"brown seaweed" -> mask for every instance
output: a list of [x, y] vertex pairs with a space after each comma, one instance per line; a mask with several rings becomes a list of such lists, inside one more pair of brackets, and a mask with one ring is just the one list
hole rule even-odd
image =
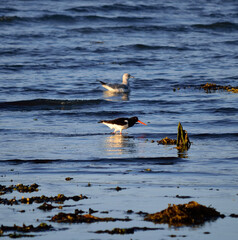
[[66, 181], [70, 181], [74, 178], [68, 177], [66, 177], [65, 179]]
[[35, 227], [32, 225], [28, 225], [28, 226], [24, 224], [22, 225], [24, 226], [19, 226], [15, 225], [11, 226], [7, 226], [1, 225], [0, 230], [2, 233], [11, 231], [18, 232], [22, 232], [26, 233], [31, 232], [39, 232], [53, 230], [53, 228], [52, 226], [45, 223], [43, 223], [39, 224], [39, 225]]
[[96, 210], [91, 209], [93, 208], [89, 208], [88, 213], [91, 214], [99, 212]]
[[7, 234], [1, 235], [1, 231], [0, 234], [0, 238], [2, 236], [3, 237], [7, 237], [15, 239], [18, 238], [28, 238], [26, 237], [30, 238], [35, 237], [35, 235], [29, 234], [18, 234], [14, 232], [14, 233]]
[[202, 205], [194, 201], [193, 201], [186, 204], [172, 205], [172, 206], [169, 204], [168, 208], [159, 212], [152, 214], [148, 214], [144, 219], [144, 220], [162, 224], [162, 223], [166, 223], [172, 226], [194, 225], [198, 225], [202, 224], [206, 221], [213, 220], [215, 220], [220, 217], [226, 217], [222, 214], [221, 214], [213, 208]]
[[[226, 85], [220, 85], [213, 83], [204, 83], [206, 84], [202, 84], [198, 86], [194, 86], [194, 89], [199, 89], [199, 90], [203, 89], [206, 93], [211, 93], [217, 91], [225, 91], [234, 93], [238, 93], [238, 86], [234, 87], [236, 86]], [[174, 88], [173, 91], [176, 92], [174, 91], [179, 90], [181, 89], [179, 86], [178, 88]], [[191, 88], [191, 86], [185, 86], [182, 88], [186, 89], [187, 88]]]
[[[34, 232], [38, 232], [51, 231], [55, 229], [50, 225], [45, 224], [47, 223], [42, 223], [35, 227], [32, 225], [27, 225], [23, 224], [22, 228], [21, 226], [14, 225], [12, 226], [7, 226], [1, 225], [0, 230], [0, 237], [18, 238], [27, 237], [35, 237], [35, 235], [23, 234], [19, 234], [15, 232], [18, 232], [25, 233]], [[3, 234], [6, 232], [14, 232], [14, 233], [7, 234]]]
[[223, 85], [225, 86], [214, 84], [216, 83], [207, 83], [202, 85], [201, 84], [201, 88], [205, 90], [208, 94], [209, 93], [213, 91], [222, 90], [235, 93], [238, 93], [238, 87], [233, 87], [229, 85]]
[[49, 202], [53, 202], [61, 204], [65, 202], [63, 201], [69, 200], [78, 201], [83, 199], [87, 199], [89, 197], [82, 195], [82, 194], [70, 197], [67, 197], [63, 194], [58, 194], [57, 196], [51, 197], [43, 196], [45, 195], [33, 197], [28, 198], [22, 197], [22, 198], [17, 200], [14, 198], [9, 200], [7, 199], [0, 198], [0, 204], [9, 205], [17, 205], [21, 203], [24, 204], [40, 203]]
[[167, 145], [176, 145], [177, 142], [176, 139], [171, 139], [167, 137], [166, 137], [162, 139], [157, 141], [158, 144]]
[[193, 198], [190, 196], [185, 196], [177, 195], [175, 197], [180, 199]]
[[16, 184], [18, 185], [10, 185], [9, 187], [3, 186], [5, 185], [0, 185], [0, 195], [2, 195], [6, 193], [12, 193], [13, 191], [17, 191], [23, 193], [28, 193], [37, 192], [38, 190], [39, 185], [35, 183], [31, 185]]
[[127, 188], [122, 188], [118, 186], [115, 188], [109, 188], [109, 190], [110, 190], [120, 191], [125, 189]]
[[94, 233], [97, 233], [99, 234], [106, 233], [114, 235], [112, 234], [118, 234], [122, 235], [127, 234], [134, 234], [135, 231], [140, 231], [157, 230], [165, 230], [162, 228], [156, 228], [140, 227], [134, 227], [130, 228], [115, 228], [111, 230], [99, 230]]
[[52, 204], [47, 204], [46, 202], [44, 203], [37, 208], [44, 211], [49, 211], [55, 208], [59, 208], [59, 207], [51, 205]]
[[106, 222], [113, 221], [111, 222], [118, 221], [130, 221], [130, 219], [128, 218], [123, 219], [119, 218], [113, 218], [109, 217], [103, 218], [97, 217], [90, 214], [81, 215], [76, 212], [74, 213], [66, 213], [60, 212], [60, 213], [52, 217], [50, 221], [54, 222], [63, 223], [87, 223], [102, 222]]
[[178, 124], [177, 139], [171, 139], [167, 137], [166, 137], [162, 139], [157, 141], [158, 144], [167, 145], [177, 145], [177, 149], [181, 152], [183, 152], [189, 149], [191, 145], [191, 143], [188, 137], [188, 134], [186, 130], [183, 130], [183, 128], [180, 122]]

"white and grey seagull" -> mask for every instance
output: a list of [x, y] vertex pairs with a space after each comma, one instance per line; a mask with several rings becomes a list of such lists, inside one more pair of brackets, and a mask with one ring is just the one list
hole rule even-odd
[[117, 93], [125, 93], [130, 91], [129, 80], [130, 78], [134, 78], [134, 77], [127, 73], [126, 73], [124, 74], [123, 75], [122, 80], [122, 84], [108, 84], [102, 81], [100, 81], [101, 85], [109, 91]]

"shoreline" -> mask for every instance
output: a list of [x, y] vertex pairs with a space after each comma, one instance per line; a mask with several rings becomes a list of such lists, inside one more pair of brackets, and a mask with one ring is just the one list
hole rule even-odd
[[[0, 221], [1, 225], [15, 225], [30, 224], [37, 226], [42, 223], [51, 224], [55, 231], [50, 231], [35, 233], [39, 239], [47, 236], [48, 239], [56, 239], [59, 233], [68, 239], [74, 239], [74, 231], [79, 230], [84, 239], [114, 239], [124, 236], [141, 239], [145, 237], [154, 237], [159, 235], [161, 239], [165, 238], [169, 239], [175, 237], [181, 239], [187, 237], [195, 239], [210, 237], [214, 239], [221, 239], [226, 236], [233, 240], [236, 234], [235, 227], [237, 220], [236, 218], [231, 218], [229, 214], [237, 214], [236, 209], [238, 197], [238, 193], [234, 187], [200, 186], [169, 185], [156, 183], [151, 183], [147, 180], [143, 181], [139, 180], [137, 175], [132, 176], [138, 182], [125, 183], [125, 175], [122, 174], [106, 177], [112, 181], [106, 181], [98, 178], [98, 182], [89, 180], [93, 177], [89, 175], [68, 174], [56, 173], [54, 175], [50, 174], [33, 174], [23, 175], [21, 174], [1, 176], [0, 180], [2, 185], [13, 185], [21, 179], [23, 184], [30, 183], [29, 176], [36, 179], [39, 186], [38, 192], [26, 193], [20, 193], [16, 191], [2, 195], [1, 198], [15, 198], [38, 196], [44, 195], [48, 197], [60, 194], [70, 196], [83, 194], [88, 198], [76, 202], [72, 200], [67, 200], [63, 204], [49, 203], [57, 207], [49, 211], [44, 211], [36, 209], [41, 205], [37, 203], [27, 204], [21, 204], [14, 206], [0, 204], [1, 217]], [[139, 212], [143, 212], [151, 213], [160, 211], [168, 207], [168, 204], [183, 204], [191, 201], [196, 201], [201, 204], [212, 207], [226, 216], [224, 219], [208, 222], [200, 226], [186, 227], [171, 227], [166, 224], [157, 224], [145, 222]], [[92, 214], [98, 217], [131, 218], [130, 222], [113, 222], [91, 223], [82, 228], [85, 224], [79, 223], [69, 224], [49, 222], [49, 218], [60, 212], [73, 213], [75, 209], [81, 210], [87, 215], [90, 209], [96, 212]], [[110, 231], [116, 228], [128, 229], [129, 233], [119, 234], [110, 234], [102, 231]], [[12, 217], [8, 220], [5, 217], [12, 213]], [[132, 233], [133, 228], [138, 229]], [[60, 204], [61, 208], [57, 208]]]

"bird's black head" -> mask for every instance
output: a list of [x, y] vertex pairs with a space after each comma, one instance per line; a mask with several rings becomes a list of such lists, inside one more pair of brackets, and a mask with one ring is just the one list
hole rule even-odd
[[129, 127], [131, 127], [138, 121], [138, 117], [131, 117], [129, 120]]
[[129, 127], [133, 126], [135, 123], [139, 123], [145, 125], [146, 125], [146, 124], [138, 119], [138, 117], [131, 117], [129, 120]]
[[134, 116], [136, 117], [131, 117], [130, 120], [136, 122], [138, 121], [138, 117]]

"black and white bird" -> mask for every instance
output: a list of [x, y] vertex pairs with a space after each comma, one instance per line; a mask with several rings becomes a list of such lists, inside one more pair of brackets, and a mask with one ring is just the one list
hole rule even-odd
[[112, 133], [117, 133], [115, 132], [120, 131], [120, 134], [122, 134], [122, 130], [134, 126], [137, 122], [142, 124], [145, 125], [147, 125], [146, 124], [139, 120], [138, 117], [133, 117], [129, 118], [119, 118], [112, 120], [102, 120], [98, 122], [101, 123], [102, 123], [109, 127], [110, 129], [114, 129], [114, 132]]
[[134, 78], [134, 77], [127, 73], [126, 73], [124, 74], [123, 75], [122, 80], [122, 84], [108, 84], [102, 81], [100, 81], [101, 85], [109, 91], [117, 93], [123, 93], [130, 92], [129, 80], [130, 78]]

